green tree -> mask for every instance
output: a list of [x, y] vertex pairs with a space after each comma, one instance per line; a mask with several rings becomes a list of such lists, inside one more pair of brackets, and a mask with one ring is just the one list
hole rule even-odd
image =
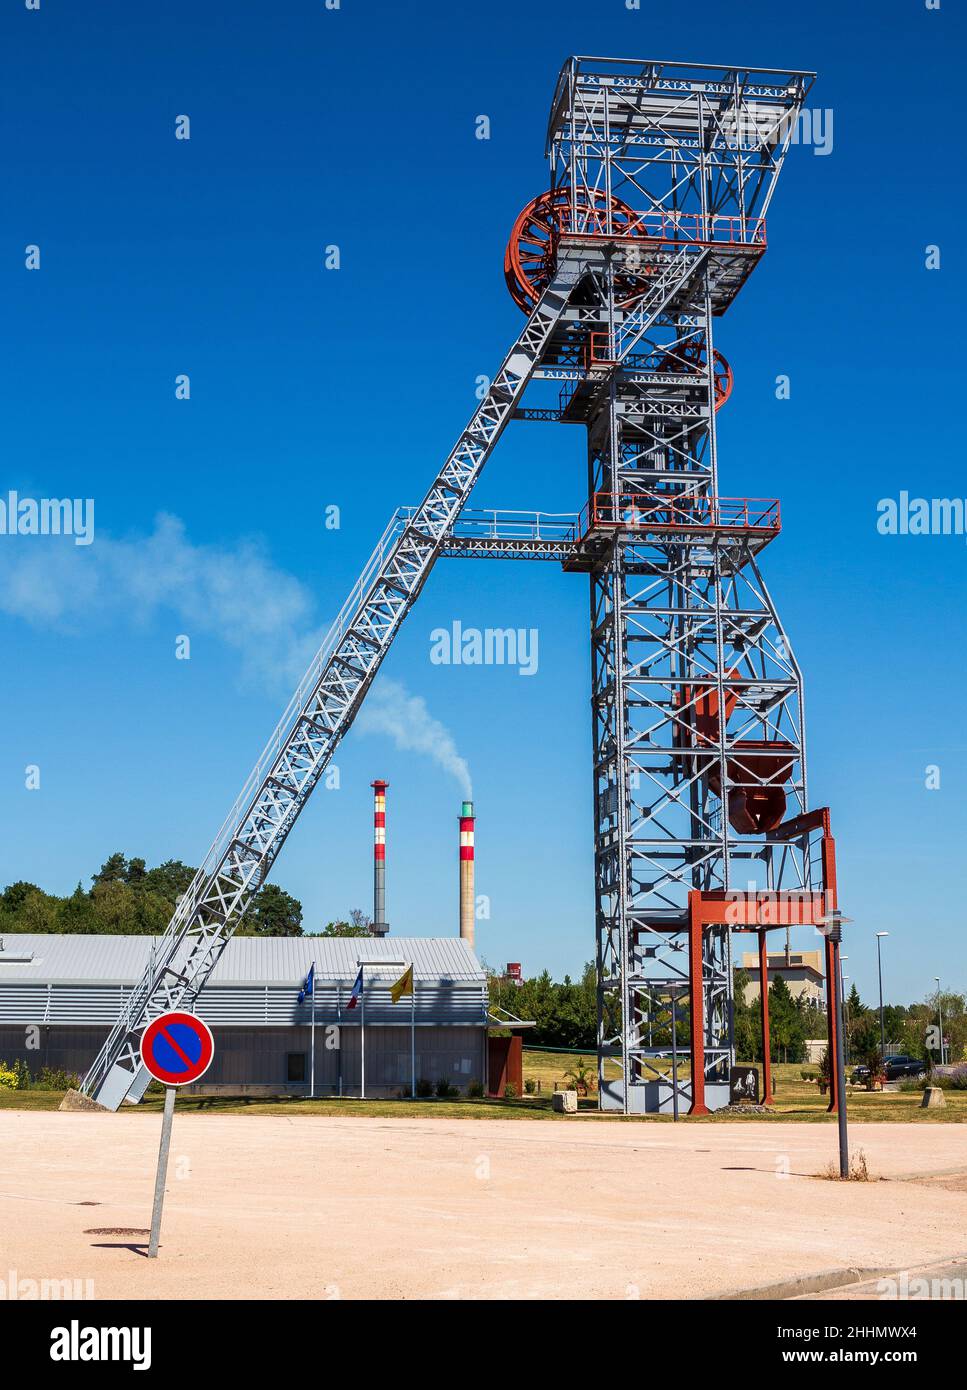
[[58, 905], [59, 900], [37, 889], [24, 897], [16, 914], [14, 931], [27, 933], [47, 933], [55, 930]]
[[96, 882], [91, 894], [93, 912], [94, 932], [106, 934], [137, 934], [139, 930], [136, 894], [121, 878]]
[[546, 1046], [592, 1048], [596, 1045], [596, 978], [593, 963], [586, 963], [580, 980], [576, 982], [567, 977], [559, 984], [554, 982], [546, 970], [539, 976], [526, 979], [518, 986], [493, 972], [489, 974], [489, 993], [492, 1006], [527, 1020], [534, 1020], [537, 1026], [529, 1036], [534, 1043]]
[[257, 893], [245, 918], [243, 930], [245, 934], [277, 937], [286, 936], [302, 936], [302, 905], [298, 900], [275, 884], [266, 884]]
[[748, 972], [741, 968], [734, 968], [733, 976], [734, 1013], [733, 1017], [734, 1037], [737, 1058], [746, 1061], [762, 1061], [761, 1030], [761, 1009], [758, 997], [751, 1003], [748, 998], [751, 982]]
[[78, 883], [74, 893], [69, 897], [62, 899], [58, 906], [55, 929], [58, 933], [91, 934], [96, 931], [96, 920], [93, 902], [89, 893]]
[[870, 1091], [874, 1089], [876, 1079], [881, 1070], [880, 1041], [878, 1025], [877, 1027], [868, 1016], [865, 1022], [857, 1028], [851, 1041], [853, 1060], [859, 1065], [867, 1068], [866, 1089]]
[[18, 881], [5, 888], [0, 896], [0, 910], [6, 913], [15, 914], [19, 911], [28, 897], [32, 894], [43, 892], [37, 885], [26, 881]]
[[827, 1018], [825, 1012], [801, 995], [798, 1002], [801, 1015], [804, 1035], [805, 1039], [821, 1039], [827, 1037]]
[[368, 937], [372, 934], [367, 926], [353, 924], [347, 921], [329, 921], [318, 935], [328, 938], [361, 938]]
[[180, 896], [188, 890], [197, 871], [178, 860], [169, 860], [156, 867], [148, 870], [144, 875], [143, 884], [144, 890], [156, 893], [170, 902], [174, 906]]
[[770, 1034], [772, 1060], [787, 1062], [800, 1062], [805, 1056], [805, 1032], [802, 1014], [785, 981], [781, 976], [777, 977], [769, 988]]
[[845, 1001], [846, 1007], [851, 1020], [859, 1021], [863, 1016], [869, 1012], [866, 1005], [862, 1004], [855, 982], [853, 982]]
[[120, 852], [114, 852], [93, 876], [93, 882], [95, 886], [102, 884], [125, 882], [127, 874], [127, 861], [125, 855]]

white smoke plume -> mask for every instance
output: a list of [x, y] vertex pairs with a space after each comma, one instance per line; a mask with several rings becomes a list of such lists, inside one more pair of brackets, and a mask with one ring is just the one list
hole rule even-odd
[[459, 782], [466, 800], [472, 799], [472, 787], [468, 764], [458, 752], [453, 736], [441, 722], [431, 715], [423, 698], [410, 694], [402, 684], [390, 679], [381, 679], [369, 691], [353, 727], [361, 733], [389, 735], [400, 750], [417, 752], [429, 757]]

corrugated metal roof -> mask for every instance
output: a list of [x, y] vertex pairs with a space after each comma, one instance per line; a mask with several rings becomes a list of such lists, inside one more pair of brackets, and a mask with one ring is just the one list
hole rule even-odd
[[[358, 960], [373, 961], [374, 971], [381, 961], [414, 963], [416, 977], [431, 980], [484, 980], [484, 970], [471, 949], [459, 938], [274, 938], [234, 937], [228, 943], [210, 979], [211, 986], [247, 983], [301, 985], [313, 960], [319, 977], [341, 980], [356, 978]], [[135, 984], [147, 965], [150, 949], [160, 938], [144, 936], [112, 935], [7, 934], [0, 952], [0, 984], [38, 982], [86, 982], [102, 984]]]

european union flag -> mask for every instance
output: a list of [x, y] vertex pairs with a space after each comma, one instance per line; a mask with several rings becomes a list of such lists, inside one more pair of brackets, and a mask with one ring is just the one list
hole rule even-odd
[[299, 1004], [303, 1003], [306, 998], [313, 996], [314, 976], [314, 961], [311, 966], [303, 986], [299, 994]]

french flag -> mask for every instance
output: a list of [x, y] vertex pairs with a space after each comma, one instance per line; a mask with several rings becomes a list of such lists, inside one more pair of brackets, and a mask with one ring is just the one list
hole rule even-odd
[[357, 1005], [362, 995], [363, 983], [363, 970], [361, 966], [359, 972], [354, 983], [349, 999], [346, 1005], [347, 1010], [354, 1009]]

